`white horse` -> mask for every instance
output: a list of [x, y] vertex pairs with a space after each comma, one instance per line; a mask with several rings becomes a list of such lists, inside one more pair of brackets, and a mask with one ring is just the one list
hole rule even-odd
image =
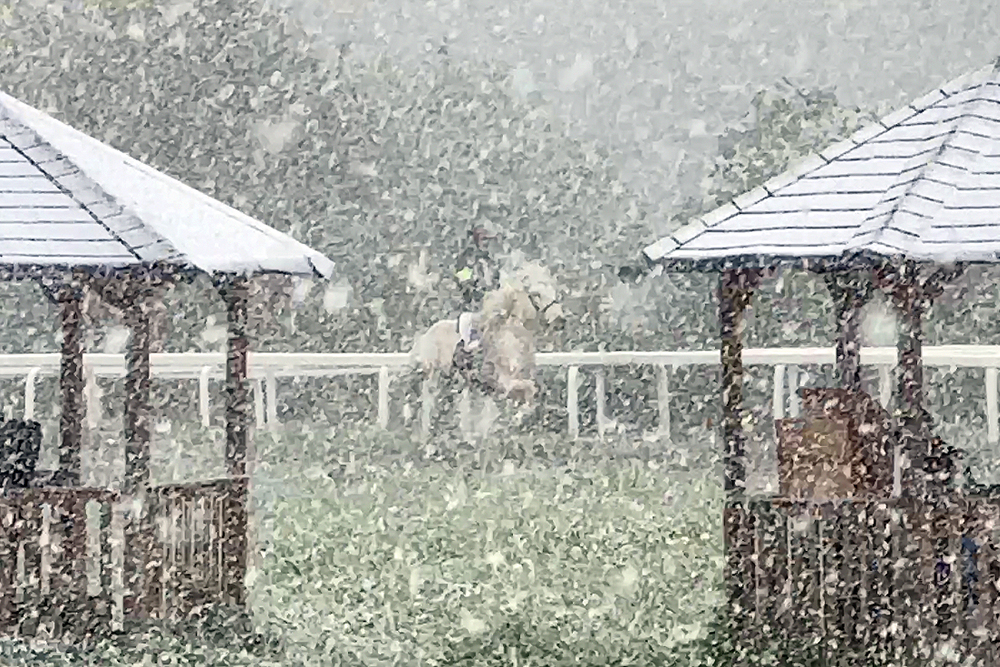
[[[442, 375], [464, 374], [467, 380], [463, 401], [469, 401], [468, 386], [477, 383], [490, 395], [517, 403], [530, 405], [537, 395], [534, 334], [540, 325], [555, 323], [564, 316], [558, 302], [558, 289], [550, 273], [538, 263], [523, 263], [511, 272], [502, 272], [503, 288], [486, 294], [481, 313], [464, 313], [457, 318], [438, 321], [416, 339], [410, 355], [423, 375], [424, 434], [429, 432], [431, 402], [434, 382]], [[482, 354], [482, 368], [478, 376], [467, 362], [472, 354]]]

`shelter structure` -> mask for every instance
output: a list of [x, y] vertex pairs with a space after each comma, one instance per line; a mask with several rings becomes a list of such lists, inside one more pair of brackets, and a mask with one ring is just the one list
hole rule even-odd
[[[716, 210], [689, 223], [644, 249], [646, 261], [670, 271], [717, 272], [721, 337], [726, 574], [733, 630], [739, 647], [756, 656], [777, 645], [800, 652], [819, 651], [827, 659], [867, 665], [875, 653], [898, 664], [919, 664], [944, 646], [993, 662], [994, 641], [1000, 636], [1000, 561], [997, 556], [1000, 507], [992, 496], [957, 489], [953, 478], [956, 452], [936, 437], [922, 398], [921, 318], [945, 286], [971, 264], [1000, 264], [1000, 63], [953, 80]], [[837, 363], [839, 387], [813, 388], [803, 394], [806, 420], [775, 422], [782, 482], [775, 498], [746, 497], [741, 319], [755, 289], [769, 275], [784, 268], [823, 275], [838, 313]], [[863, 390], [859, 370], [859, 309], [875, 290], [884, 290], [900, 314], [897, 377], [891, 414], [883, 412]], [[896, 493], [886, 481], [894, 458], [900, 470]]]
[[[56, 630], [107, 624], [117, 608], [125, 618], [184, 614], [203, 604], [220, 602], [243, 605], [247, 551], [248, 350], [247, 305], [249, 280], [258, 273], [329, 278], [335, 268], [329, 259], [287, 236], [76, 130], [4, 93], [0, 93], [0, 271], [5, 279], [36, 281], [59, 307], [62, 321], [61, 412], [58, 474], [43, 487], [4, 491], [0, 503], [7, 517], [0, 528], [0, 626], [25, 632], [26, 622], [53, 621]], [[228, 334], [225, 456], [230, 477], [196, 484], [152, 487], [149, 480], [150, 405], [149, 311], [167, 284], [201, 273], [211, 275], [227, 308]], [[84, 378], [81, 316], [84, 299], [95, 294], [125, 313], [131, 333], [127, 354], [126, 399], [124, 444], [126, 469], [121, 492], [79, 487], [84, 399]], [[111, 590], [114, 505], [131, 507], [123, 557], [124, 599], [116, 602]], [[96, 529], [88, 528], [87, 507], [95, 504], [102, 519]], [[179, 531], [186, 536], [182, 541], [166, 539]]]

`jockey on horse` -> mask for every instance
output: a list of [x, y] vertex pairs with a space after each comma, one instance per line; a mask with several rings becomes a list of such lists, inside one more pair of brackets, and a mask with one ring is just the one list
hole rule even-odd
[[478, 314], [481, 310], [485, 294], [500, 287], [500, 275], [495, 261], [490, 252], [488, 242], [498, 237], [482, 227], [475, 227], [469, 233], [472, 243], [459, 259], [459, 268], [455, 274], [463, 293], [463, 311], [457, 319], [457, 326], [460, 339], [456, 347], [454, 359], [455, 368], [470, 381], [478, 375], [474, 371], [474, 354], [480, 349], [481, 333], [478, 328]]

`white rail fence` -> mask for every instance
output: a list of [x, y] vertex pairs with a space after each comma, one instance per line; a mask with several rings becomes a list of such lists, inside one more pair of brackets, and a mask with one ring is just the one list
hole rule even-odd
[[[278, 421], [275, 397], [278, 378], [378, 375], [377, 423], [382, 427], [389, 426], [389, 388], [394, 376], [414, 372], [412, 356], [405, 353], [250, 353], [248, 363], [253, 389], [256, 423], [259, 428], [277, 428]], [[597, 429], [602, 436], [611, 424], [605, 409], [606, 388], [605, 367], [629, 365], [650, 366], [657, 369], [658, 430], [662, 435], [670, 432], [670, 378], [672, 369], [691, 366], [716, 366], [720, 363], [718, 351], [638, 351], [538, 353], [538, 365], [565, 368], [568, 382], [567, 403], [569, 436], [580, 436], [579, 389], [582, 383], [581, 368], [590, 370], [595, 382]], [[804, 366], [829, 365], [836, 363], [833, 347], [744, 349], [744, 365], [773, 367], [773, 417], [798, 416], [797, 390]], [[937, 367], [985, 369], [988, 442], [1000, 442], [1000, 406], [998, 402], [998, 373], [1000, 369], [1000, 346], [955, 345], [923, 348], [925, 365]], [[151, 355], [151, 374], [158, 378], [199, 380], [199, 409], [203, 425], [209, 425], [209, 380], [225, 378], [225, 353], [168, 353]], [[59, 375], [60, 359], [59, 354], [0, 354], [0, 378], [24, 377], [25, 416], [32, 419], [35, 409], [35, 388], [38, 377]], [[86, 354], [84, 358], [89, 419], [100, 413], [96, 405], [96, 377], [124, 377], [126, 370], [124, 355]], [[885, 406], [890, 399], [897, 353], [895, 348], [862, 348], [861, 364], [879, 368], [879, 398]], [[422, 401], [433, 400], [425, 390]], [[424, 405], [424, 413], [429, 414], [430, 405]]]

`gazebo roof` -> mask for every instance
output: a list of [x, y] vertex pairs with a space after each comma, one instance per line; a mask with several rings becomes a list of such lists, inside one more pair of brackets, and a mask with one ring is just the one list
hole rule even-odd
[[726, 266], [816, 265], [827, 262], [844, 265], [878, 256], [937, 263], [1000, 261], [1000, 72], [991, 65], [950, 82], [818, 154], [810, 156], [786, 172], [666, 236], [643, 250], [647, 260], [675, 270], [709, 270]]
[[0, 267], [8, 270], [29, 267], [77, 267], [91, 269], [123, 269], [140, 265], [163, 265], [212, 273], [278, 273], [329, 278], [334, 268], [331, 260], [286, 235], [106, 145], [5, 94], [0, 91]]

